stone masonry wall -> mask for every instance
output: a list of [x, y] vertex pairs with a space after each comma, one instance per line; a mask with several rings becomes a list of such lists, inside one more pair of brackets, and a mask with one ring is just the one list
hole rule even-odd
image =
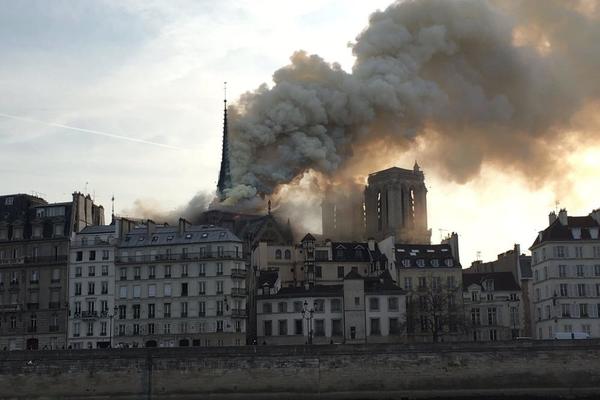
[[535, 341], [488, 344], [392, 345], [349, 345], [216, 348], [190, 348], [62, 351], [0, 352], [0, 399], [205, 399], [395, 399], [467, 397], [480, 398], [533, 398], [595, 398], [600, 391], [600, 341], [582, 341]]

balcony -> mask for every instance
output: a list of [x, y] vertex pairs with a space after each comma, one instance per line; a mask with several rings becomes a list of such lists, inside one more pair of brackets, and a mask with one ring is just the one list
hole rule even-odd
[[57, 256], [48, 256], [26, 257], [21, 257], [10, 259], [0, 259], [0, 265], [20, 265], [25, 264], [30, 265], [47, 264], [45, 265], [60, 264], [66, 264], [68, 259], [68, 255], [61, 255]]
[[235, 309], [235, 308], [231, 310], [231, 314], [232, 318], [245, 318], [246, 316], [246, 309]]
[[231, 296], [234, 297], [244, 297], [247, 295], [247, 291], [246, 288], [232, 288], [231, 291]]
[[85, 320], [93, 320], [98, 318], [98, 312], [94, 311], [85, 311], [81, 312], [81, 318]]
[[129, 256], [115, 256], [115, 264], [128, 264], [151, 263], [155, 262], [158, 263], [182, 261], [196, 261], [220, 259], [227, 259], [242, 260], [243, 256], [241, 252], [229, 251], [218, 252], [214, 252], [194, 253], [162, 255], [151, 255]]
[[244, 269], [232, 269], [231, 272], [231, 277], [234, 278], [239, 278], [243, 279], [246, 277], [247, 271]]
[[27, 310], [38, 310], [39, 308], [39, 303], [27, 303]]
[[0, 312], [9, 312], [13, 311], [14, 312], [21, 311], [21, 307], [20, 304], [2, 304], [4, 305], [0, 305]]

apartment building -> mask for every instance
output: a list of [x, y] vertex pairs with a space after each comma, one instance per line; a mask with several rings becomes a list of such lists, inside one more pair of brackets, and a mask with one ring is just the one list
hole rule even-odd
[[275, 271], [265, 271], [259, 278], [257, 299], [258, 343], [279, 345], [288, 344], [370, 343], [380, 343], [399, 342], [404, 340], [405, 292], [395, 285], [386, 271], [375, 277], [365, 277], [352, 270], [338, 284], [293, 286], [282, 287]]
[[595, 210], [586, 216], [568, 216], [567, 211], [563, 209], [557, 214], [553, 212], [549, 214], [549, 226], [539, 233], [530, 249], [532, 253], [533, 288], [532, 296], [534, 323], [534, 332], [537, 339], [551, 339], [559, 332], [582, 332], [594, 338], [600, 338], [600, 210]]
[[121, 218], [114, 218], [111, 225], [88, 226], [79, 232], [72, 235], [71, 239], [69, 261], [69, 312], [68, 335], [67, 341], [69, 348], [82, 349], [103, 348], [112, 347], [113, 320], [115, 315], [115, 304], [114, 300], [116, 275], [115, 270], [115, 253], [119, 239], [134, 226], [134, 222]]
[[522, 335], [523, 329], [522, 323], [523, 307], [521, 296], [521, 288], [511, 272], [490, 272], [488, 273], [463, 273], [463, 301], [465, 309], [465, 315], [469, 328], [468, 334], [473, 341], [494, 341], [514, 339]]
[[246, 341], [246, 271], [240, 239], [226, 229], [205, 225], [193, 226], [181, 218], [177, 226], [157, 225], [150, 220], [126, 234], [119, 244], [115, 260], [116, 276], [116, 290], [115, 294], [116, 312], [114, 345], [121, 346], [171, 347], [178, 346], [221, 346], [244, 345]]
[[68, 304], [67, 299], [67, 271], [70, 235], [74, 232], [78, 232], [87, 226], [104, 223], [103, 207], [94, 205], [91, 197], [75, 192], [70, 202], [50, 203], [39, 197], [23, 194], [0, 196], [0, 349], [16, 350], [21, 349], [50, 349], [66, 347], [67, 317]]

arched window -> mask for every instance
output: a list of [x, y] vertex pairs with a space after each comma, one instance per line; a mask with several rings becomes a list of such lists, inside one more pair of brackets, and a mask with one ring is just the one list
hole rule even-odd
[[277, 259], [281, 259], [282, 257], [282, 253], [280, 249], [277, 249], [275, 253], [275, 258]]
[[288, 248], [288, 250], [285, 250], [284, 256], [286, 260], [292, 259], [291, 258], [291, 252]]

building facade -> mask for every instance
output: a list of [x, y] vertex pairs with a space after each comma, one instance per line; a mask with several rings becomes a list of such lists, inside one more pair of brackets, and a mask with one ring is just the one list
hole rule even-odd
[[116, 311], [114, 345], [121, 346], [173, 347], [178, 346], [227, 346], [244, 345], [246, 341], [246, 273], [241, 240], [228, 230], [212, 226], [194, 226], [181, 219], [177, 227], [157, 225], [151, 221], [126, 233], [118, 247], [115, 261], [116, 273]]
[[72, 201], [61, 203], [49, 203], [38, 197], [22, 194], [0, 196], [0, 321], [0, 348], [13, 350], [20, 349], [39, 349], [62, 348], [66, 346], [67, 312], [68, 308], [67, 297], [68, 290], [67, 277], [70, 234], [78, 232], [87, 226], [104, 223], [103, 207], [94, 205], [91, 197], [78, 193], [73, 193]]
[[521, 299], [521, 289], [515, 278], [511, 272], [491, 272], [487, 273], [463, 273], [463, 301], [465, 309], [465, 315], [469, 328], [469, 335], [472, 341], [494, 341], [515, 339], [523, 334], [522, 320], [523, 310], [523, 303]]
[[[257, 299], [258, 343], [279, 345], [288, 344], [370, 343], [400, 342], [404, 340], [405, 295], [403, 290], [394, 284], [388, 273], [384, 272], [378, 277], [365, 277], [352, 270], [337, 284], [320, 285], [296, 287], [279, 287], [277, 279], [271, 279], [269, 284], [261, 285]], [[266, 272], [269, 277], [277, 272]]]
[[552, 339], [559, 333], [582, 333], [594, 338], [600, 337], [600, 210], [595, 210], [587, 216], [569, 217], [567, 211], [563, 209], [557, 214], [553, 212], [549, 215], [549, 226], [539, 233], [531, 248], [533, 277], [532, 290], [532, 300], [535, 337], [539, 339]]

